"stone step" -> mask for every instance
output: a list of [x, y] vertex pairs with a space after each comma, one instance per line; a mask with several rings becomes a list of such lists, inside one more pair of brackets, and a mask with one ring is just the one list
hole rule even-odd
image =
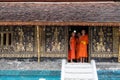
[[65, 68], [91, 68], [93, 66], [89, 65], [91, 66], [87, 65], [89, 66], [80, 66], [82, 65], [74, 66], [75, 65], [71, 66], [65, 65]]
[[65, 79], [72, 80], [70, 79], [76, 80], [74, 79], [79, 80], [81, 79], [82, 80], [87, 80], [91, 79], [92, 80], [93, 78], [92, 71], [92, 67], [90, 63], [67, 63], [65, 66]]
[[85, 65], [90, 65], [90, 63], [67, 63], [67, 65], [82, 65], [80, 64]]
[[72, 79], [70, 78], [74, 79], [78, 78], [81, 79], [93, 79], [94, 78], [93, 74], [88, 74], [90, 73], [86, 74], [81, 74], [77, 73], [79, 74], [66, 73], [65, 74], [65, 78], [69, 78]]
[[65, 68], [86, 68], [93, 67], [89, 64], [67, 64], [66, 63]]
[[65, 72], [69, 72], [76, 73], [74, 72], [79, 73], [85, 72], [86, 74], [88, 72], [89, 73], [94, 71], [90, 68], [67, 68], [66, 67]]
[[95, 80], [93, 78], [91, 79], [85, 79], [73, 78], [66, 78], [63, 80]]

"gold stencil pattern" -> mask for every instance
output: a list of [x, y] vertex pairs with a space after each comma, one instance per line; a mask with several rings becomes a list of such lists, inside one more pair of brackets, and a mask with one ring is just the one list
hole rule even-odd
[[118, 44], [119, 40], [117, 32], [118, 34], [118, 28], [116, 27], [91, 27], [90, 36], [91, 36], [90, 39], [91, 43], [90, 41], [90, 46], [91, 50], [90, 48], [91, 57], [94, 57], [92, 58], [96, 57], [105, 58], [118, 57], [118, 56], [119, 47], [118, 49], [119, 45]]

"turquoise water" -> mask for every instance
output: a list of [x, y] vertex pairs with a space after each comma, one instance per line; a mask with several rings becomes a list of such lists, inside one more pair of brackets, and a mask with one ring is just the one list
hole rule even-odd
[[120, 70], [100, 70], [96, 73], [98, 73], [98, 76], [99, 80], [120, 80]]
[[42, 78], [46, 80], [60, 80], [60, 71], [56, 71], [44, 70], [0, 70], [0, 80], [38, 80]]
[[[0, 70], [0, 80], [38, 80], [42, 78], [46, 79], [47, 80], [60, 80], [60, 75], [61, 71], [57, 71], [45, 70]], [[120, 80], [120, 70], [101, 70], [97, 71], [99, 79], [100, 80]]]

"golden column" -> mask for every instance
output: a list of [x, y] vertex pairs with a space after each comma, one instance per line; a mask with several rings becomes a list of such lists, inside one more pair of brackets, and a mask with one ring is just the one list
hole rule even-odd
[[36, 31], [37, 35], [36, 33], [37, 37], [37, 50], [38, 58], [38, 62], [40, 62], [40, 33], [39, 26], [36, 26]]
[[119, 51], [118, 58], [118, 62], [120, 62], [120, 26], [119, 28], [119, 34], [118, 32], [119, 39], [118, 43], [119, 41]]
[[3, 33], [1, 33], [1, 46], [3, 46]]
[[[118, 62], [120, 62], [120, 42], [119, 42], [119, 56], [118, 56]], [[119, 38], [120, 39], [120, 37]], [[119, 40], [120, 41], [120, 40]]]
[[7, 32], [6, 37], [6, 46], [10, 45], [9, 44], [9, 34]]

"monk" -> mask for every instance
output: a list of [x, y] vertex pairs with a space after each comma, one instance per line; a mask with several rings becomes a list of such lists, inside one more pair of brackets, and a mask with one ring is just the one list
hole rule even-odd
[[75, 58], [75, 53], [76, 43], [75, 32], [72, 32], [72, 34], [70, 38], [70, 48], [68, 56], [68, 59], [71, 61], [69, 62], [73, 62], [73, 61]]
[[76, 41], [76, 61], [79, 62], [79, 57], [78, 56], [80, 43], [79, 40], [81, 35], [78, 31]]
[[82, 63], [86, 61], [84, 60], [88, 57], [87, 50], [88, 38], [88, 34], [87, 36], [85, 30], [82, 30], [81, 32], [82, 34], [79, 39], [80, 45], [79, 43], [78, 55], [76, 56], [80, 59], [80, 63], [81, 61]]

